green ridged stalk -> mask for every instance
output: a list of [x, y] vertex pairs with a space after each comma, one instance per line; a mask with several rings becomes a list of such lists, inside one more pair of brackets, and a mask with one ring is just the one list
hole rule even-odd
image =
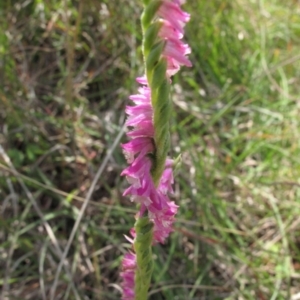
[[[143, 0], [144, 10], [141, 19], [143, 34], [143, 53], [147, 79], [151, 92], [151, 100], [153, 108], [154, 140], [155, 150], [153, 154], [152, 179], [157, 187], [165, 167], [165, 164], [170, 145], [169, 122], [171, 111], [171, 106], [169, 98], [170, 86], [169, 80], [166, 75], [167, 67], [167, 61], [161, 56], [166, 43], [158, 38], [158, 33], [162, 25], [161, 21], [155, 19], [156, 13], [162, 3], [162, 0]], [[143, 216], [137, 220], [135, 226], [136, 236], [134, 246], [137, 258], [137, 268], [135, 276], [135, 300], [147, 300], [148, 290], [150, 285], [153, 265], [152, 258], [153, 225], [148, 216]]]
[[138, 218], [135, 224], [136, 236], [134, 243], [134, 249], [136, 253], [137, 257], [137, 266], [135, 276], [135, 300], [147, 300], [148, 291], [150, 284], [153, 266], [152, 255], [152, 248], [151, 248], [153, 236], [153, 224], [147, 216]]
[[161, 21], [155, 19], [156, 13], [162, 3], [162, 0], [143, 0], [145, 8], [141, 18], [143, 34], [143, 52], [148, 83], [151, 90], [151, 98], [154, 116], [153, 115], [154, 132], [155, 130], [154, 138], [155, 152], [153, 156], [153, 161], [152, 174], [153, 180], [156, 186], [158, 185], [165, 167], [165, 164], [170, 145], [169, 123], [171, 111], [171, 105], [169, 97], [170, 87], [170, 82], [166, 75], [167, 67], [167, 62], [161, 55], [166, 43], [158, 38], [158, 34], [159, 30], [162, 25]]

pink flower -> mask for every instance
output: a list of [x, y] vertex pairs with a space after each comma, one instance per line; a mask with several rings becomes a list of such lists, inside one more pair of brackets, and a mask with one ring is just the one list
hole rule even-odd
[[154, 224], [154, 241], [157, 242], [164, 243], [165, 240], [173, 230], [173, 225], [177, 211], [178, 207], [174, 202], [169, 200], [168, 195], [173, 193], [172, 185], [173, 183], [173, 171], [172, 169], [173, 161], [169, 159], [166, 162], [166, 167], [161, 178], [157, 191], [159, 193], [159, 197], [163, 198], [162, 202], [165, 203], [163, 210], [158, 211], [153, 207], [149, 207], [149, 217], [153, 220]]
[[174, 202], [168, 201], [167, 200], [168, 206], [168, 208], [163, 210], [157, 211], [159, 210], [150, 210], [149, 215], [149, 217], [153, 220], [154, 224], [154, 243], [164, 243], [166, 238], [168, 238], [169, 234], [173, 231], [173, 222], [174, 222], [178, 207]]
[[163, 38], [173, 38], [182, 39], [183, 37], [183, 31], [181, 30], [176, 29], [169, 21], [165, 20], [164, 20], [159, 32], [159, 36]]
[[191, 67], [192, 65], [186, 56], [192, 51], [189, 46], [181, 41], [183, 36], [185, 23], [189, 21], [190, 15], [182, 10], [180, 6], [184, 1], [177, 0], [169, 1], [164, 0], [157, 13], [163, 23], [159, 32], [159, 35], [166, 43], [164, 50], [162, 55], [166, 58], [167, 62], [167, 76], [170, 77], [177, 73], [181, 65]]
[[168, 159], [166, 163], [166, 168], [162, 175], [158, 188], [155, 187], [151, 176], [145, 174], [145, 180], [141, 183], [147, 187], [143, 187], [135, 188], [132, 185], [125, 193], [129, 192], [130, 194], [134, 194], [133, 199], [137, 202], [141, 203], [139, 215], [142, 216], [147, 209], [149, 217], [154, 223], [154, 238], [153, 243], [164, 243], [165, 240], [173, 230], [173, 225], [177, 211], [178, 206], [173, 202], [169, 200], [168, 194], [172, 193], [173, 175], [172, 168], [173, 160]]
[[174, 183], [173, 172], [173, 168], [172, 170], [173, 164], [173, 160], [169, 159], [167, 159], [165, 167], [165, 169], [160, 180], [159, 186], [158, 189], [164, 194], [170, 193], [173, 194], [172, 184]]
[[[146, 136], [134, 136], [134, 139], [133, 139], [129, 142], [125, 144], [122, 144], [123, 151], [126, 158], [128, 162], [133, 164], [134, 162], [137, 163], [137, 161], [143, 157], [148, 153], [152, 151], [153, 151], [153, 145], [152, 140], [148, 137]], [[132, 130], [132, 131], [128, 133], [128, 135], [132, 135], [134, 133], [137, 135], [137, 130]], [[141, 129], [145, 130], [145, 127]]]
[[187, 23], [188, 22], [190, 18], [189, 14], [181, 10], [179, 3], [178, 2], [180, 1], [174, 1], [174, 3], [169, 1], [163, 1], [163, 2], [158, 11], [158, 16], [172, 24], [175, 29], [180, 31], [183, 32], [183, 28], [186, 22]]
[[122, 271], [120, 275], [121, 275], [122, 279], [122, 285], [123, 291], [122, 300], [134, 300], [135, 298], [134, 286], [134, 281], [136, 265], [136, 255], [130, 252], [130, 253], [125, 254], [122, 263]]
[[168, 60], [172, 59], [173, 64], [174, 62], [180, 65], [185, 65], [189, 67], [193, 66], [192, 65], [190, 61], [186, 58], [186, 55], [190, 53], [191, 51], [188, 45], [183, 43], [179, 40], [173, 39], [169, 39], [166, 41], [166, 45], [163, 52], [163, 55], [167, 57], [167, 61]]

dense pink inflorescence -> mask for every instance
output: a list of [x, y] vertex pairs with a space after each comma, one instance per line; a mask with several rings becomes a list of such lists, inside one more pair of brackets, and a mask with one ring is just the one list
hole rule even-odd
[[151, 92], [148, 86], [145, 78], [138, 78], [138, 81], [144, 84], [139, 90], [139, 94], [130, 96], [130, 99], [134, 102], [135, 106], [128, 106], [126, 110], [128, 117], [126, 124], [133, 128], [126, 134], [132, 139], [127, 143], [122, 145], [125, 156], [130, 165], [120, 174], [126, 176], [130, 186], [125, 190], [124, 195], [130, 195], [133, 202], [140, 203], [140, 210], [139, 214], [142, 215], [147, 210], [154, 224], [154, 243], [158, 242], [162, 243], [172, 230], [172, 225], [177, 208], [175, 204], [169, 200], [168, 193], [172, 192], [173, 175], [172, 174], [172, 160], [167, 160], [165, 168], [157, 188], [154, 184], [151, 174], [152, 161], [151, 156], [155, 151], [153, 141], [154, 135], [153, 120], [152, 122], [153, 113], [151, 103]]
[[[130, 165], [120, 174], [126, 177], [130, 185], [125, 191], [123, 195], [130, 195], [132, 201], [140, 204], [139, 216], [142, 216], [147, 210], [149, 218], [153, 221], [154, 227], [154, 232], [153, 243], [163, 243], [172, 230], [175, 214], [176, 216], [178, 206], [169, 199], [169, 194], [172, 194], [173, 174], [172, 170], [173, 162], [171, 159], [167, 159], [163, 173], [158, 186], [155, 186], [151, 174], [152, 162], [152, 158], [155, 152], [154, 138], [153, 113], [153, 109], [151, 103], [151, 90], [148, 84], [146, 76], [137, 78], [137, 82], [141, 84], [138, 94], [129, 96], [134, 105], [126, 107], [126, 113], [128, 117], [126, 124], [130, 129], [127, 135], [131, 141], [122, 145], [123, 151], [127, 160]], [[164, 0], [157, 12], [157, 16], [162, 24], [158, 36], [165, 44], [162, 56], [167, 62], [167, 67], [166, 76], [170, 78], [173, 75], [177, 73], [181, 65], [192, 66], [186, 55], [190, 53], [190, 47], [181, 41], [183, 36], [185, 23], [189, 21], [189, 14], [183, 11], [180, 6], [185, 0]], [[123, 279], [123, 300], [129, 300], [134, 299], [134, 276], [136, 265], [136, 259], [135, 254], [129, 253], [124, 256], [123, 263], [123, 271], [121, 275]], [[135, 233], [133, 228], [130, 233], [135, 239]]]
[[[125, 190], [124, 195], [130, 195], [133, 202], [140, 203], [140, 208], [139, 215], [142, 216], [147, 209], [148, 214], [154, 225], [154, 238], [153, 243], [163, 243], [172, 230], [172, 226], [177, 209], [175, 203], [169, 200], [168, 193], [173, 193], [172, 186], [173, 180], [172, 165], [173, 161], [169, 158], [166, 162], [165, 168], [157, 188], [154, 184], [151, 174], [152, 161], [151, 156], [155, 151], [153, 142], [154, 134], [154, 130], [152, 118], [153, 114], [151, 103], [151, 91], [147, 84], [146, 77], [136, 78], [143, 86], [139, 88], [139, 94], [130, 96], [130, 98], [135, 105], [126, 107], [126, 112], [128, 116], [126, 123], [131, 129], [126, 135], [132, 140], [122, 145], [123, 151], [129, 165], [121, 174], [126, 177], [131, 186]], [[136, 257], [134, 253], [129, 253], [124, 256], [122, 264], [123, 268], [121, 275], [123, 281], [122, 283], [123, 293], [122, 300], [134, 300], [134, 280], [136, 264]], [[132, 228], [131, 234], [135, 239], [135, 232]], [[134, 242], [130, 238], [126, 238], [131, 242]]]
[[172, 1], [163, 1], [163, 2], [158, 11], [158, 15], [163, 23], [159, 35], [166, 43], [163, 54], [167, 61], [167, 75], [171, 76], [175, 74], [179, 71], [181, 65], [185, 65], [191, 67], [191, 62], [187, 59], [186, 55], [190, 53], [191, 51], [190, 47], [186, 44], [184, 44], [181, 40], [183, 36], [185, 23], [189, 22], [190, 16], [187, 12], [182, 11], [180, 5], [184, 2], [181, 0], [174, 0]]

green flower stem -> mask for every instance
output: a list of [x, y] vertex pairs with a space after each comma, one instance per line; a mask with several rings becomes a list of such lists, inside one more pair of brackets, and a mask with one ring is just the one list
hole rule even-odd
[[150, 220], [148, 216], [144, 216], [146, 217], [141, 217], [136, 221], [135, 226], [136, 236], [134, 244], [134, 248], [137, 258], [137, 266], [135, 276], [135, 300], [147, 300], [148, 291], [150, 284], [153, 266], [152, 255], [152, 250], [151, 246], [153, 237], [153, 224]]
[[[165, 164], [170, 145], [169, 122], [171, 110], [171, 106], [169, 98], [170, 86], [170, 82], [166, 75], [167, 67], [167, 61], [161, 56], [166, 43], [158, 38], [159, 31], [162, 25], [161, 21], [155, 19], [156, 13], [162, 3], [162, 0], [142, 0], [145, 7], [141, 19], [143, 34], [143, 53], [146, 71], [147, 80], [151, 91], [151, 100], [153, 109], [154, 139], [155, 150], [153, 156], [152, 177], [155, 185], [158, 186], [160, 179], [165, 168]], [[152, 258], [153, 224], [147, 216], [142, 216], [136, 222], [135, 226], [136, 236], [134, 246], [137, 259], [137, 267], [135, 277], [135, 300], [146, 300], [151, 279], [153, 265]]]
[[167, 65], [166, 60], [161, 56], [166, 43], [158, 38], [158, 32], [162, 25], [161, 21], [155, 19], [156, 13], [162, 3], [162, 0], [143, 0], [145, 7], [141, 19], [143, 34], [143, 52], [145, 64], [147, 80], [151, 91], [151, 98], [153, 110], [154, 138], [155, 151], [153, 157], [152, 178], [157, 187], [165, 167], [165, 164], [170, 145], [169, 123], [171, 111], [171, 104], [169, 99], [170, 85], [169, 80], [166, 75]]

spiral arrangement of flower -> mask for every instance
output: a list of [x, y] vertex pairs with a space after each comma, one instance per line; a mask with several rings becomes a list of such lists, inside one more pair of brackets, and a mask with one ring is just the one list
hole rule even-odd
[[169, 96], [171, 77], [179, 71], [181, 65], [192, 66], [186, 55], [190, 53], [190, 47], [182, 42], [185, 24], [189, 21], [190, 15], [181, 9], [182, 0], [143, 0], [144, 9], [141, 19], [143, 34], [143, 51], [145, 66], [145, 76], [137, 78], [137, 82], [141, 85], [138, 90], [138, 94], [129, 96], [134, 105], [126, 107], [127, 120], [126, 124], [130, 129], [127, 134], [129, 142], [122, 145], [123, 151], [129, 165], [121, 174], [126, 177], [130, 185], [125, 191], [123, 195], [129, 195], [132, 201], [139, 205], [139, 210], [136, 216], [136, 222], [131, 231], [132, 238], [127, 239], [133, 244], [132, 251], [124, 256], [122, 274], [123, 300], [141, 300], [146, 299], [150, 283], [152, 271], [152, 255], [151, 248], [153, 244], [163, 243], [170, 234], [178, 207], [174, 202], [170, 200], [168, 195], [172, 194], [173, 174], [174, 161], [167, 157], [170, 146], [169, 122], [172, 107]]

